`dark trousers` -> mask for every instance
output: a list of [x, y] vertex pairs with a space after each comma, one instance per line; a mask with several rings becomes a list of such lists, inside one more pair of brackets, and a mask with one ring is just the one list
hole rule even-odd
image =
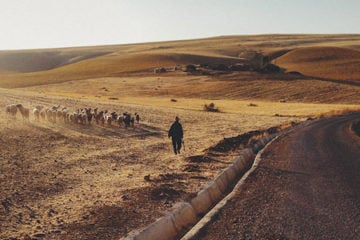
[[182, 142], [182, 139], [180, 138], [174, 138], [173, 136], [172, 140], [173, 148], [175, 154], [180, 153], [180, 151], [182, 144], [181, 146]]

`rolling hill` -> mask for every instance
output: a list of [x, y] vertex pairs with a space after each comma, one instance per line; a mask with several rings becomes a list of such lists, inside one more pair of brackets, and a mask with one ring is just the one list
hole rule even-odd
[[[0, 87], [4, 88], [41, 89], [45, 92], [51, 88], [53, 92], [57, 93], [73, 91], [79, 94], [99, 95], [88, 83], [97, 85], [112, 84], [110, 87], [128, 95], [139, 94], [149, 96], [168, 96], [169, 92], [176, 97], [183, 96], [195, 98], [253, 99], [279, 101], [343, 103], [360, 103], [360, 92], [359, 88], [360, 72], [360, 35], [255, 35], [253, 36], [227, 36], [204, 39], [120, 45], [100, 46], [57, 49], [24, 50], [12, 51], [0, 51]], [[270, 62], [282, 68], [282, 72], [235, 71], [199, 72], [194, 75], [180, 71], [173, 71], [159, 75], [154, 74], [153, 69], [159, 67], [172, 68], [177, 65], [185, 66], [189, 64], [200, 65], [215, 65], [220, 64], [228, 66], [241, 62], [248, 52], [255, 52], [262, 55], [265, 65]], [[132, 79], [131, 91], [122, 91], [130, 85], [124, 84], [122, 78]], [[81, 87], [74, 86], [69, 89], [67, 82], [79, 82]], [[160, 77], [166, 81], [159, 85], [157, 81]], [[149, 87], [145, 90], [141, 87], [145, 85]], [[109, 82], [107, 78], [116, 79]]]
[[274, 60], [275, 63], [289, 71], [296, 71], [301, 73], [304, 75], [316, 78], [321, 78], [339, 80], [347, 80], [360, 81], [360, 51], [352, 49], [336, 47], [306, 47], [293, 50]]
[[91, 58], [93, 58], [107, 54], [107, 52], [101, 52], [73, 51], [69, 52], [63, 51], [53, 51], [8, 51], [0, 53], [0, 72], [5, 72], [9, 73], [13, 72], [18, 73], [35, 72], [48, 70], [82, 61]]

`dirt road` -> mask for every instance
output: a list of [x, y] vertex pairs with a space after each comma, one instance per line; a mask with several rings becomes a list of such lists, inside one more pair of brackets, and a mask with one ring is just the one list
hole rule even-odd
[[240, 188], [237, 194], [219, 213], [216, 217], [195, 239], [215, 239], [360, 239], [360, 139], [349, 130], [349, 123], [353, 120], [360, 118], [360, 114], [351, 115], [318, 120], [304, 128], [293, 131], [281, 137], [274, 142], [263, 152], [260, 164]]

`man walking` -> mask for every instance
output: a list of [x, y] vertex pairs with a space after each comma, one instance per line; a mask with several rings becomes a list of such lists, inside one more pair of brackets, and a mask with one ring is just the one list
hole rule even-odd
[[181, 123], [179, 122], [180, 118], [176, 116], [175, 121], [171, 126], [169, 130], [168, 135], [169, 138], [172, 137], [172, 141], [174, 153], [176, 154], [180, 154], [181, 145], [183, 140], [183, 129]]

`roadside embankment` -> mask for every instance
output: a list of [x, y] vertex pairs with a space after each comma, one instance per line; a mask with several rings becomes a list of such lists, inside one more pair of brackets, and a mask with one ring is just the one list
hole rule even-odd
[[[142, 229], [138, 229], [131, 232], [128, 236], [122, 239], [135, 240], [148, 240], [152, 239], [161, 240], [179, 239], [188, 231], [225, 197], [231, 192], [233, 187], [246, 172], [250, 169], [254, 162], [256, 154], [279, 133], [285, 127], [275, 127], [259, 132], [262, 136], [253, 136], [251, 145], [240, 151], [238, 155], [229, 166], [220, 173], [214, 180], [210, 182], [188, 202], [182, 202], [177, 204], [173, 211], [158, 219], [153, 223]], [[292, 123], [288, 127], [294, 126], [296, 124]], [[214, 147], [221, 148], [221, 144]]]

